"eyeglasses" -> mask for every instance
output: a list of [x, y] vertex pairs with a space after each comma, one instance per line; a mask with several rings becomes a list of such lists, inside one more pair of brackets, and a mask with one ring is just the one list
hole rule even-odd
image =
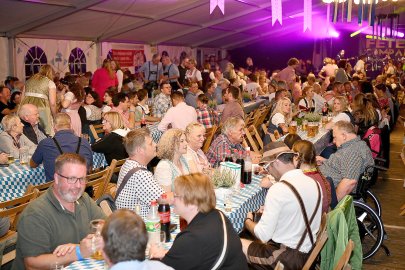
[[297, 155], [297, 153], [293, 153], [289, 151], [288, 152], [284, 152], [284, 151], [282, 152], [277, 154], [275, 158], [271, 161], [267, 163], [267, 164], [263, 166], [263, 169], [268, 172], [269, 172], [269, 169], [272, 165], [281, 155], [286, 154], [292, 154]]
[[80, 184], [84, 184], [88, 182], [87, 181], [86, 177], [66, 177], [66, 176], [59, 174], [61, 173], [55, 173], [60, 176], [61, 176], [61, 177], [66, 179], [68, 184], [76, 184], [78, 180], [79, 182], [80, 180]]

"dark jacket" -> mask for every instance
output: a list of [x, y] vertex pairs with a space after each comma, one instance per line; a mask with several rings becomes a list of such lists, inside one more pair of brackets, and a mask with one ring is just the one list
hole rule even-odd
[[[35, 144], [38, 145], [38, 141], [37, 136], [31, 124], [21, 119], [21, 121], [24, 125], [23, 130], [23, 134], [31, 141]], [[38, 129], [46, 136], [48, 136], [45, 131], [43, 127], [38, 122]]]
[[123, 144], [123, 136], [120, 135], [114, 132], [111, 132], [111, 133], [105, 136], [100, 140], [94, 143], [91, 147], [93, 151], [99, 153], [103, 153], [105, 156], [107, 162], [110, 166], [112, 160], [114, 159], [119, 160], [124, 159], [128, 157], [128, 155]]

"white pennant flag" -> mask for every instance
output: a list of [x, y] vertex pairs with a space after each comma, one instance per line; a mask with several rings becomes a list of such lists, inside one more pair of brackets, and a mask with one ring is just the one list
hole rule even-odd
[[282, 0], [271, 0], [272, 6], [272, 24], [274, 27], [275, 22], [278, 20], [281, 26], [282, 24]]
[[303, 31], [305, 32], [308, 28], [309, 31], [312, 31], [312, 0], [304, 0], [304, 27]]
[[213, 11], [217, 5], [223, 14], [224, 14], [224, 1], [226, 0], [210, 0], [210, 13], [211, 15]]

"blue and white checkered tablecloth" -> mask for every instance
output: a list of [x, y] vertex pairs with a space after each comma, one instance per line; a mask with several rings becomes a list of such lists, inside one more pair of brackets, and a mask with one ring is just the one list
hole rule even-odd
[[245, 187], [240, 189], [239, 193], [234, 193], [232, 197], [232, 212], [226, 212], [224, 202], [221, 198], [218, 198], [216, 208], [222, 211], [230, 220], [236, 232], [240, 232], [244, 225], [244, 221], [248, 212], [256, 211], [261, 206], [264, 204], [265, 198], [267, 193], [267, 189], [261, 188], [260, 185], [261, 178], [256, 176], [252, 176], [252, 180], [251, 184], [245, 185]]
[[86, 269], [99, 270], [103, 270], [108, 269], [108, 268], [104, 266], [104, 260], [85, 259], [85, 260], [73, 262], [73, 263], [63, 269], [76, 270], [82, 270]]
[[[0, 200], [5, 201], [14, 199], [23, 195], [25, 191], [27, 186], [30, 184], [36, 185], [40, 184], [45, 183], [46, 178], [44, 169], [42, 165], [36, 168], [31, 168], [27, 165], [21, 165], [17, 159], [13, 164], [11, 164], [7, 167], [0, 167]], [[93, 168], [99, 168], [107, 165], [104, 155], [99, 153], [93, 153]]]

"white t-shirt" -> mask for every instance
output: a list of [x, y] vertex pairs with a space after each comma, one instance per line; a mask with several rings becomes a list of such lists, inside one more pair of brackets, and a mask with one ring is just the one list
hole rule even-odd
[[272, 124], [273, 124], [278, 127], [280, 123], [281, 124], [285, 124], [285, 119], [284, 115], [280, 113], [276, 113], [272, 118], [271, 120]]
[[337, 121], [342, 121], [351, 122], [350, 118], [347, 113], [342, 112], [337, 115], [333, 117], [331, 121], [334, 123], [339, 122]]
[[249, 82], [251, 83], [246, 84], [246, 91], [250, 93], [248, 94], [254, 95], [252, 94], [256, 94], [258, 90], [256, 89], [261, 87], [260, 86], [258, 83], [254, 82]]

